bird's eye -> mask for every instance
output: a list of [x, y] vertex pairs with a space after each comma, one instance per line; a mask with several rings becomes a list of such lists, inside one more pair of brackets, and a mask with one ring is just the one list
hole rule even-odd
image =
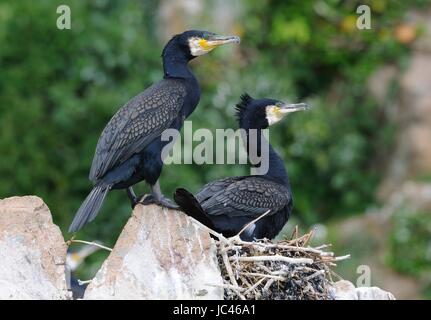
[[207, 32], [206, 31], [203, 35], [203, 39], [208, 40], [213, 36], [216, 35], [215, 33]]

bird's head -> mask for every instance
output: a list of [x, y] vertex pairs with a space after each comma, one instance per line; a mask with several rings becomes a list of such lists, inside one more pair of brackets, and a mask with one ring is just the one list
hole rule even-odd
[[265, 129], [283, 119], [287, 114], [298, 111], [306, 110], [310, 108], [309, 104], [303, 103], [288, 104], [278, 100], [265, 98], [263, 99], [255, 99], [246, 93], [241, 96], [241, 101], [236, 105], [237, 117], [242, 128], [257, 129]]
[[174, 36], [167, 44], [164, 49], [162, 55], [164, 56], [168, 53], [170, 48], [173, 47], [182, 51], [185, 55], [189, 61], [190, 60], [198, 56], [200, 56], [210, 52], [215, 48], [222, 45], [232, 43], [239, 43], [241, 39], [237, 36], [226, 36], [218, 35], [214, 33], [206, 31], [190, 30]]

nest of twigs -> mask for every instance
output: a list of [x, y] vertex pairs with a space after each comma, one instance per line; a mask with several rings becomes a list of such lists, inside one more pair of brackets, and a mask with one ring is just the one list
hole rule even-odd
[[239, 236], [248, 226], [258, 220], [258, 218], [240, 231], [235, 237], [227, 238], [211, 230], [210, 233], [217, 238], [216, 242], [219, 264], [222, 273], [225, 299], [229, 300], [246, 299], [320, 300], [333, 300], [332, 288], [333, 276], [340, 278], [331, 268], [335, 266], [338, 261], [348, 259], [350, 255], [336, 257], [333, 252], [327, 251], [331, 244], [325, 244], [315, 247], [309, 245], [314, 233], [314, 229], [299, 237], [297, 226], [290, 239], [279, 241], [271, 241], [266, 239], [250, 242], [242, 241]]

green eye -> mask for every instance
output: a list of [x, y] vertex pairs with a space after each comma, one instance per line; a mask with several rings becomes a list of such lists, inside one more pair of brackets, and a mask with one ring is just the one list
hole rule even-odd
[[206, 40], [208, 40], [211, 36], [215, 35], [215, 33], [211, 33], [207, 32], [203, 34], [203, 38]]

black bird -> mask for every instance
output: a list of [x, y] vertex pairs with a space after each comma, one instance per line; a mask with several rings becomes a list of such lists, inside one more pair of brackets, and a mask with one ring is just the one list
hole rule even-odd
[[139, 200], [131, 187], [140, 181], [144, 180], [151, 186], [151, 194], [144, 199], [145, 204], [154, 203], [169, 207], [177, 207], [174, 203], [165, 197], [161, 192], [158, 180], [162, 169], [161, 151], [168, 142], [161, 141], [160, 136], [165, 129], [181, 129], [184, 120], [195, 110], [200, 98], [200, 88], [198, 82], [188, 66], [188, 62], [196, 57], [207, 53], [219, 45], [240, 41], [238, 36], [221, 36], [210, 32], [191, 30], [175, 36], [164, 47], [162, 55], [164, 72], [164, 78], [133, 98], [117, 111], [103, 130], [97, 145], [89, 177], [94, 186], [92, 190], [79, 208], [69, 229], [70, 232], [76, 232], [96, 217], [108, 192], [113, 189], [126, 189], [133, 207]]
[[[308, 105], [303, 103], [295, 104], [288, 104], [272, 99], [254, 99], [246, 94], [241, 97], [241, 101], [236, 107], [240, 128], [244, 130], [243, 141], [251, 159], [251, 150], [256, 150], [255, 154], [261, 157], [260, 168], [257, 175], [233, 177], [226, 178], [208, 183], [194, 196], [186, 190], [181, 188], [177, 189], [173, 198], [184, 212], [210, 228], [228, 237], [238, 234], [246, 225], [259, 217], [269, 210], [268, 214], [249, 226], [240, 236], [243, 240], [250, 241], [256, 239], [267, 238], [272, 239], [279, 233], [290, 216], [293, 204], [292, 193], [288, 177], [283, 161], [265, 138], [261, 136], [262, 130], [279, 121], [288, 113], [296, 111], [308, 109]], [[269, 166], [261, 166], [265, 161]]]

